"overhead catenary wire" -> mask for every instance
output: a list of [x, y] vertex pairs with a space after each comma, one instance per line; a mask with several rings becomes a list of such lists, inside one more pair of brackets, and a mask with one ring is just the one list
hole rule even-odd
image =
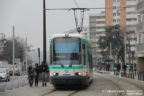
[[73, 0], [77, 7], [80, 8], [80, 7], [76, 0]]
[[[94, 10], [107, 9], [114, 9], [112, 8], [105, 8], [99, 7], [97, 8], [47, 8], [44, 10], [73, 10], [78, 9], [76, 10], [80, 9], [84, 9], [88, 11], [90, 10]], [[122, 9], [127, 8], [129, 7], [119, 7], [119, 9]]]
[[[75, 21], [76, 25], [77, 32], [79, 32], [79, 34], [82, 30], [83, 26], [84, 12], [87, 11], [94, 10], [107, 9], [113, 9], [113, 7], [109, 8], [49, 8], [44, 10], [64, 10], [68, 11], [66, 10], [70, 11], [73, 10], [74, 12]], [[78, 26], [78, 19], [76, 15], [78, 10], [79, 11], [80, 11], [82, 18], [81, 16], [81, 20], [82, 20], [80, 24]], [[126, 7], [119, 7], [120, 11], [122, 9], [128, 8]], [[79, 7], [79, 6], [75, 0], [76, 5]]]

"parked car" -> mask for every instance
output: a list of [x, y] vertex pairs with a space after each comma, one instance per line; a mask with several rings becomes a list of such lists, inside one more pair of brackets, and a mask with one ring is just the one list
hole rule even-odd
[[8, 68], [0, 68], [0, 80], [3, 81], [10, 81], [10, 77]]
[[18, 76], [22, 75], [20, 73], [20, 70], [17, 68], [15, 68], [15, 72], [14, 75]]
[[14, 75], [13, 74], [13, 68], [10, 68], [9, 73], [10, 76]]

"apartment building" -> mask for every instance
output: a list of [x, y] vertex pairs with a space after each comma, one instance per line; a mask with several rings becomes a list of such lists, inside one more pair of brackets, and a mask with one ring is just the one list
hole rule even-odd
[[138, 23], [136, 28], [137, 40], [137, 47], [136, 54], [138, 63], [137, 66], [137, 71], [140, 72], [144, 72], [144, 0], [138, 0], [137, 8], [138, 18]]
[[127, 57], [126, 62], [128, 63], [132, 63], [132, 59], [135, 59], [134, 60], [135, 64], [136, 62], [136, 58], [134, 54], [134, 58], [133, 58], [132, 57], [132, 53], [135, 53], [136, 47], [136, 39], [137, 41], [136, 36], [137, 38], [135, 31], [136, 26], [137, 24], [137, 20], [136, 5], [138, 1], [136, 0], [105, 0], [106, 14], [106, 26], [110, 26], [115, 25], [117, 24], [121, 26], [121, 28], [123, 31], [123, 35], [125, 36], [127, 45], [130, 45], [130, 48], [127, 48]]
[[89, 17], [89, 29], [90, 33], [89, 36], [90, 34], [90, 39], [92, 47], [93, 55], [93, 63], [95, 64], [97, 59], [102, 58], [101, 51], [103, 51], [99, 48], [98, 43], [98, 41], [100, 36], [105, 36], [105, 13], [103, 10], [101, 13], [97, 14], [90, 14]]

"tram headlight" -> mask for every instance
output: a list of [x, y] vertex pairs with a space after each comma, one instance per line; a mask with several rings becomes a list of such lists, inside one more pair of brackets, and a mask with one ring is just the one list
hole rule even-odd
[[77, 72], [76, 74], [77, 76], [81, 76], [83, 74], [81, 72]]
[[78, 72], [78, 75], [82, 75], [82, 73]]
[[54, 72], [53, 75], [54, 76], [58, 76], [58, 73]]

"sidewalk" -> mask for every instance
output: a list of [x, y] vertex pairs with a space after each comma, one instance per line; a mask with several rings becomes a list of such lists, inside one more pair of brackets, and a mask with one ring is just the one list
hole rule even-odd
[[107, 71], [101, 70], [103, 71], [97, 70], [97, 72], [111, 75], [112, 76], [118, 77], [126, 80], [134, 82], [140, 85], [143, 84], [144, 86], [144, 81], [142, 80], [138, 80], [138, 75], [135, 76], [134, 74], [134, 78], [126, 77], [120, 75], [122, 74], [116, 75], [113, 74], [115, 73], [111, 71]]
[[39, 96], [44, 93], [46, 93], [54, 88], [53, 87], [51, 84], [50, 85], [48, 82], [46, 87], [42, 87], [42, 86], [41, 82], [38, 87], [32, 86], [34, 87], [29, 87], [28, 85], [23, 87], [17, 88], [12, 90], [8, 90], [4, 92], [0, 92], [0, 96]]

